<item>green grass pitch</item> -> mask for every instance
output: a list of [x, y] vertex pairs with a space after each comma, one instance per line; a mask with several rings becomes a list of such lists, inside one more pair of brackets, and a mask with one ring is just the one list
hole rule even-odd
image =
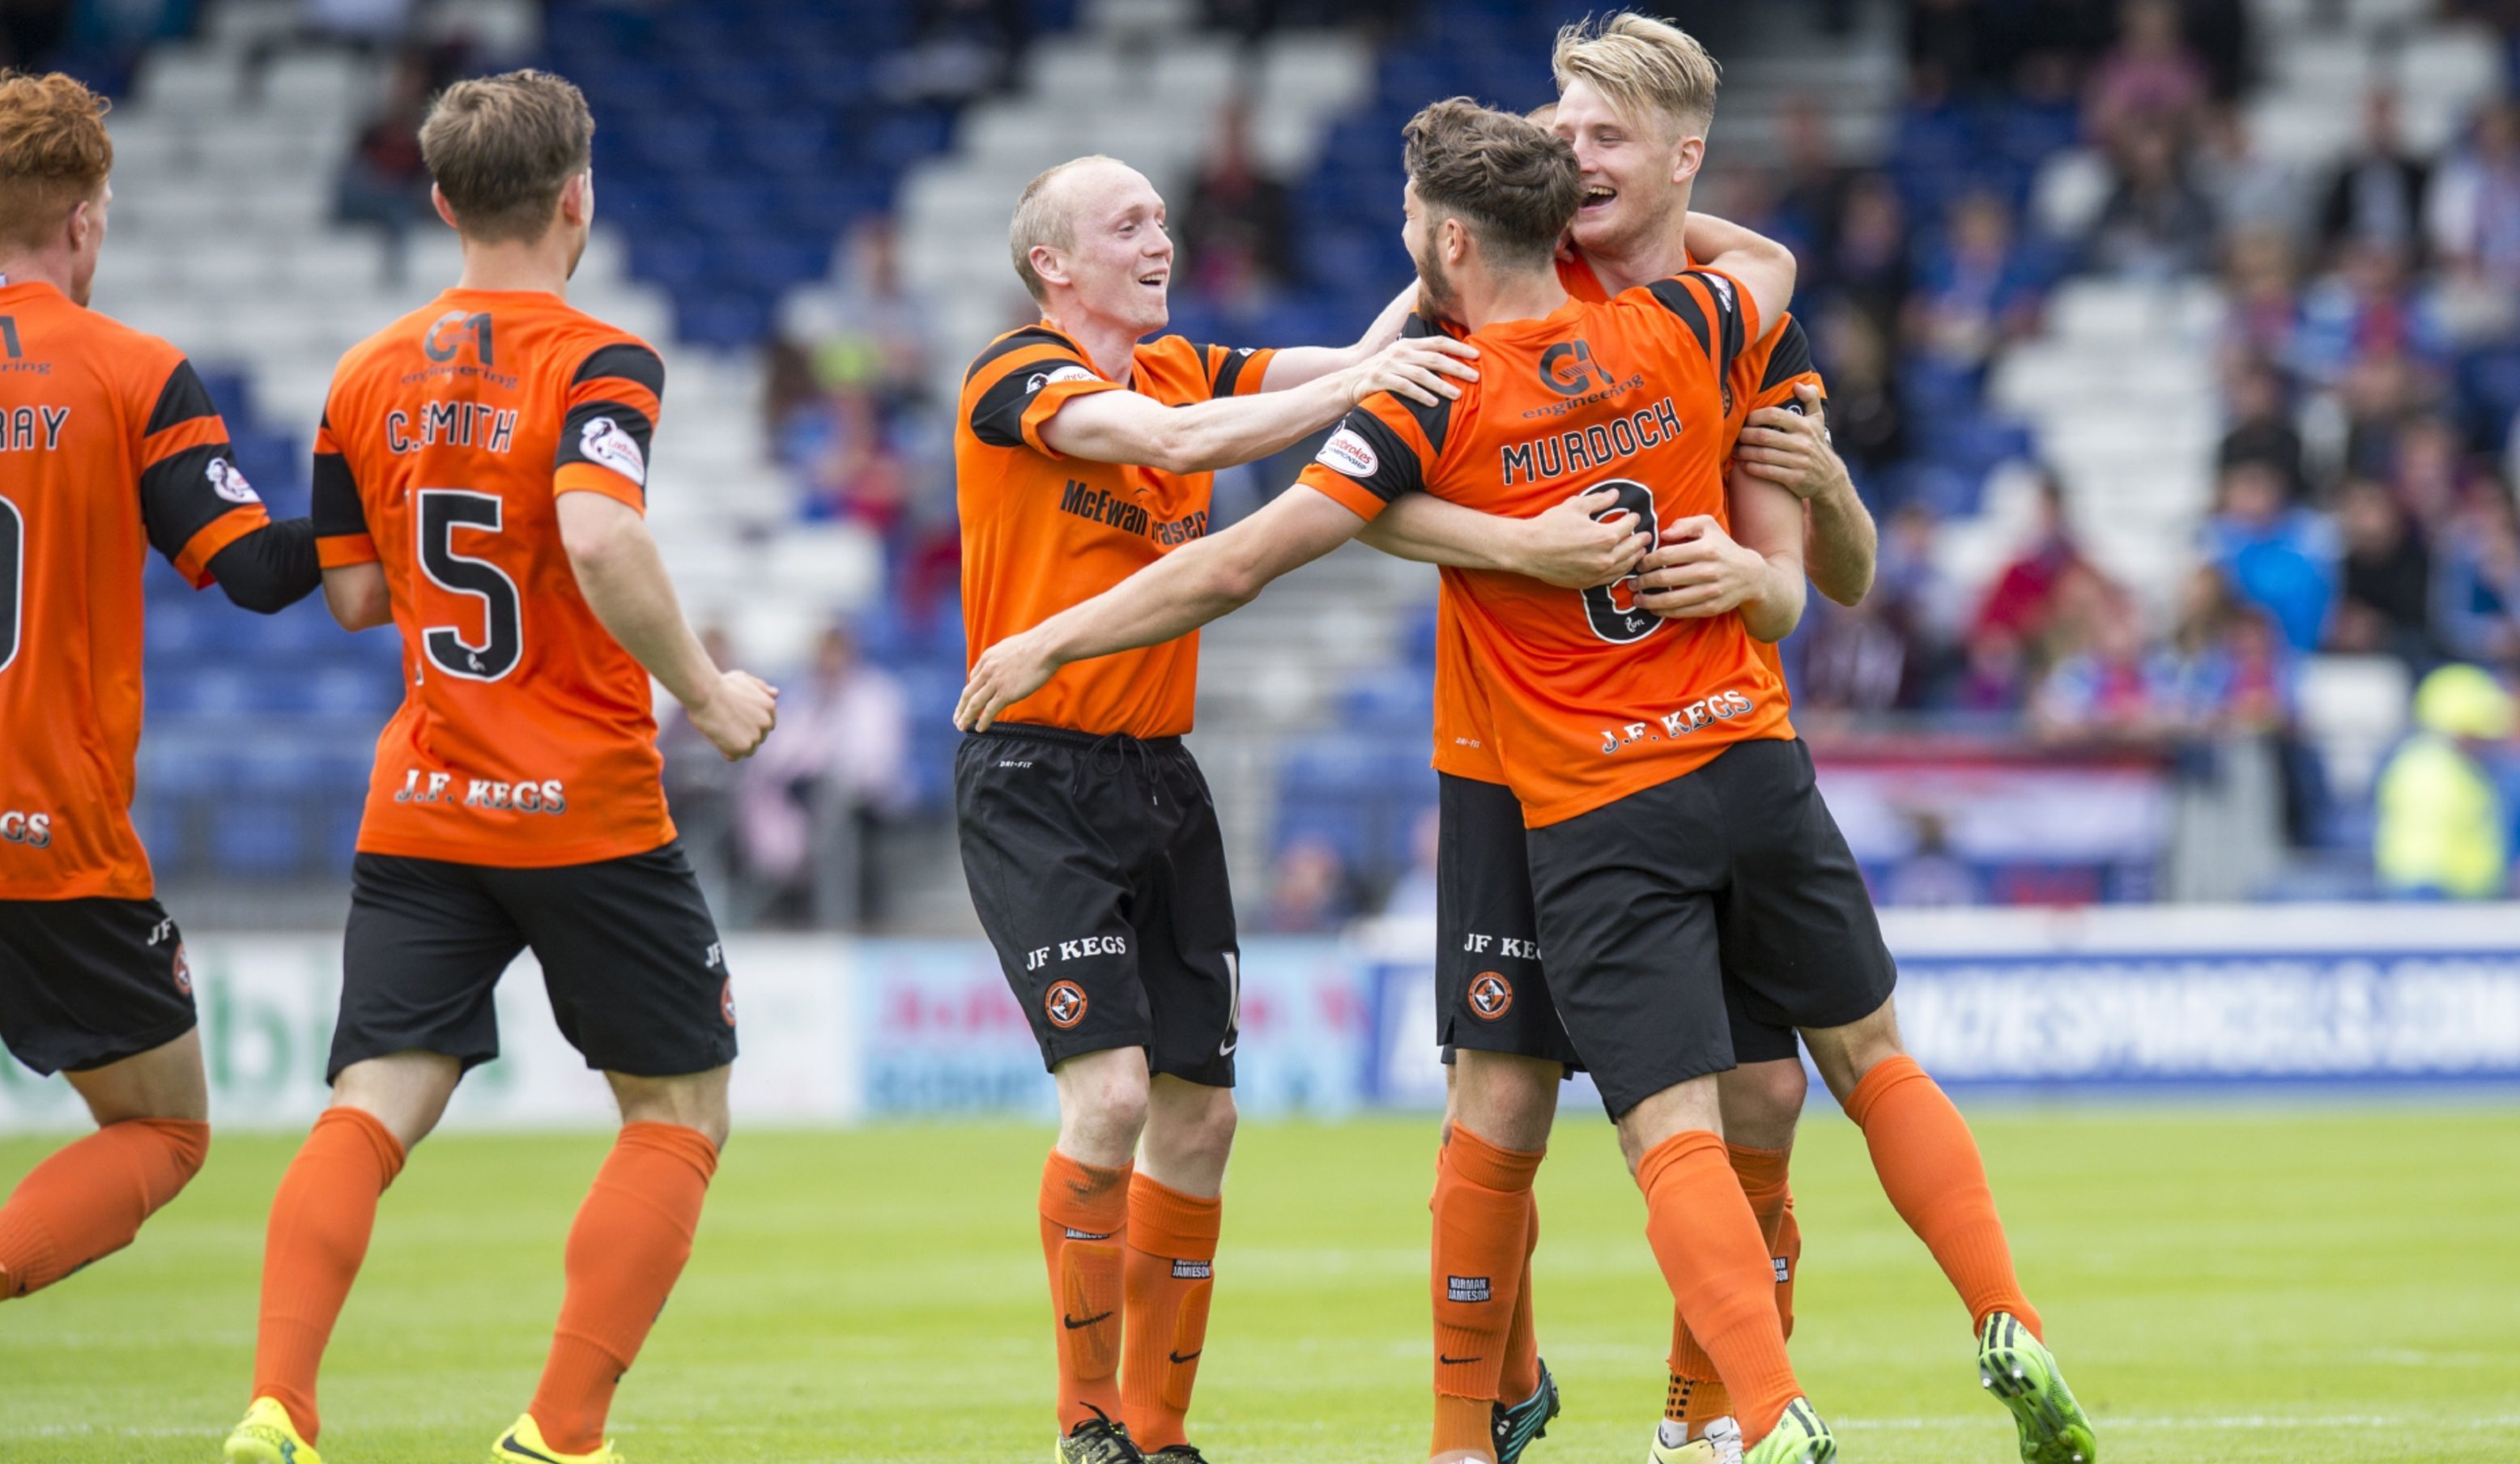
[[[1975, 1117], [2026, 1280], [2080, 1395], [2097, 1417], [2106, 1464], [2323, 1460], [2507, 1461], [2520, 1457], [2520, 1113], [2498, 1107], [1982, 1109]], [[692, 1265], [615, 1408], [615, 1433], [633, 1462], [1041, 1459], [1049, 1442], [1050, 1319], [1030, 1208], [1046, 1132], [1012, 1127], [916, 1127], [831, 1133], [739, 1132], [716, 1183]], [[1429, 1372], [1424, 1262], [1431, 1121], [1248, 1126], [1231, 1178], [1215, 1307], [1192, 1433], [1224, 1464], [1422, 1458]], [[324, 1381], [324, 1449], [332, 1464], [470, 1464], [529, 1397], [560, 1294], [562, 1234], [607, 1141], [581, 1136], [433, 1139], [386, 1197], [362, 1282], [341, 1320]], [[205, 1176], [128, 1251], [48, 1292], [0, 1308], [0, 1460], [21, 1464], [211, 1460], [247, 1397], [264, 1208], [293, 1138], [225, 1135]], [[1815, 1107], [1794, 1175], [1808, 1246], [1794, 1353], [1807, 1387], [1836, 1423], [1849, 1464], [1995, 1464], [2014, 1457], [2007, 1418], [1976, 1386], [1966, 1317], [1876, 1189], [1858, 1134], [1832, 1112]], [[1543, 1349], [1564, 1382], [1567, 1413], [1528, 1457], [1536, 1464], [1640, 1460], [1660, 1397], [1669, 1301], [1642, 1239], [1642, 1206], [1596, 1116], [1570, 1112], [1543, 1179], [1538, 1299]], [[14, 1182], [51, 1141], [0, 1140], [0, 1182]]]

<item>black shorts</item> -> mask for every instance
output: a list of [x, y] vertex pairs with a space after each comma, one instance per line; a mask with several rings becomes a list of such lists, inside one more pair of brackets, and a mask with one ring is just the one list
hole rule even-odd
[[508, 966], [526, 948], [535, 952], [559, 1030], [594, 1069], [637, 1077], [678, 1077], [725, 1067], [737, 1056], [735, 998], [720, 938], [679, 840], [643, 854], [580, 865], [533, 868], [497, 867], [361, 852], [355, 857], [340, 1008], [327, 1069], [328, 1083], [352, 1063], [413, 1049], [443, 1054], [471, 1068], [499, 1054], [493, 989]]
[[1728, 1007], [1763, 1025], [1786, 1029], [1838, 1027], [1870, 1015], [1889, 999], [1897, 977], [1858, 866], [1818, 791], [1809, 751], [1798, 739], [1738, 742], [1697, 771], [1527, 834], [1535, 901], [1558, 1011], [1614, 1118], [1651, 1094], [1691, 1078], [1734, 1067], [1736, 1058]]
[[0, 1038], [20, 1062], [41, 1075], [91, 1070], [148, 1051], [183, 1036], [198, 1024], [191, 980], [179, 930], [156, 899], [83, 898], [54, 901], [0, 900]]
[[957, 819], [962, 856], [975, 909], [1033, 1029], [1047, 1068], [1079, 1054], [1134, 1046], [1146, 1048], [1150, 1071], [1212, 1087], [1232, 1087], [1238, 1013], [1238, 947], [1221, 836], [1208, 787], [1179, 738], [1143, 739], [1002, 723], [962, 742], [956, 757]]
[[1436, 981], [1437, 1039], [1450, 1058], [1457, 1047], [1527, 1057], [1580, 1070], [1580, 1059], [1559, 1018], [1542, 964], [1521, 804], [1508, 786], [1439, 773]]
[[[1561, 1062], [1573, 1073], [1583, 1067], [1551, 998], [1542, 962], [1521, 806], [1508, 786], [1451, 775], [1439, 775], [1438, 950], [1436, 962], [1438, 1034], [1448, 1064], [1457, 1046]], [[1740, 988], [1740, 954], [1728, 943], [1722, 954], [1728, 1021], [1736, 1063], [1798, 1059], [1801, 1050], [1794, 1026], [1762, 1021], [1751, 1013], [1756, 1002]]]

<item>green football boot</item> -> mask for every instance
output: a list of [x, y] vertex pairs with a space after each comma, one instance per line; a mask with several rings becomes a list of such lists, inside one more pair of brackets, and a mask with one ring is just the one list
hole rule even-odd
[[1561, 1412], [1558, 1388], [1544, 1359], [1539, 1362], [1539, 1382], [1532, 1396], [1512, 1406], [1495, 1403], [1492, 1419], [1493, 1445], [1498, 1464], [1516, 1464], [1532, 1441], [1546, 1436], [1546, 1426]]
[[1775, 1429], [1743, 1454], [1744, 1464], [1830, 1464], [1837, 1456], [1837, 1445], [1832, 1433], [1806, 1398], [1798, 1397], [1789, 1404]]
[[2022, 1464], [2096, 1464], [2094, 1428], [2068, 1387], [2051, 1353], [2009, 1312], [1991, 1312], [1978, 1338], [1978, 1367], [1982, 1385], [2010, 1410], [2017, 1425]]

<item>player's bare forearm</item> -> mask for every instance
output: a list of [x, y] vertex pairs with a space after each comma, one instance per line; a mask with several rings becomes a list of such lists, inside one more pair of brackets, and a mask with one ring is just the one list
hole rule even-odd
[[1375, 391], [1394, 391], [1427, 406], [1460, 393], [1448, 378], [1475, 379], [1475, 348], [1448, 339], [1393, 342], [1365, 361], [1295, 386], [1171, 409], [1131, 391], [1102, 391], [1077, 397], [1061, 406], [1040, 427], [1043, 440], [1058, 454], [1095, 461], [1140, 465], [1182, 473], [1206, 471], [1255, 461], [1281, 451], [1334, 421], [1356, 403]]
[[1790, 555], [1765, 556], [1760, 590], [1738, 608], [1746, 630], [1754, 640], [1772, 643], [1782, 640], [1795, 630], [1807, 601], [1804, 566], [1799, 552]]
[[1625, 575], [1652, 546], [1651, 537], [1638, 528], [1634, 513], [1617, 512], [1605, 519], [1595, 516], [1616, 507], [1615, 491], [1600, 490], [1574, 498], [1527, 520], [1485, 513], [1423, 492], [1401, 495], [1358, 536], [1372, 547], [1400, 558], [1459, 568], [1501, 571], [1528, 576], [1563, 588], [1583, 589], [1609, 583]]
[[646, 521], [630, 507], [594, 492], [562, 493], [556, 502], [564, 544], [578, 586], [592, 612], [618, 643], [688, 709], [703, 705], [716, 689], [720, 672], [684, 618], [676, 594]]
[[322, 587], [328, 609], [343, 630], [355, 633], [388, 624], [391, 617], [389, 590], [381, 564], [372, 561], [322, 570]]
[[1174, 641], [1250, 601], [1274, 579], [1353, 538], [1366, 520], [1314, 489], [1298, 485], [1236, 527], [1174, 551], [1113, 587], [988, 648], [974, 665], [954, 717], [957, 728], [983, 731], [1007, 708], [1036, 692], [1063, 665]]
[[1804, 555], [1810, 582], [1831, 600], [1850, 607], [1859, 603], [1868, 592], [1875, 575], [1877, 553], [1877, 527], [1850, 480], [1841, 471], [1841, 483], [1808, 501]]

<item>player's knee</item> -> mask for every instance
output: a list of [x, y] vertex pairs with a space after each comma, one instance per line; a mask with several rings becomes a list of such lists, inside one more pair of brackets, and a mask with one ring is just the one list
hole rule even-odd
[[1893, 1002], [1886, 1001], [1870, 1015], [1841, 1027], [1805, 1033], [1806, 1043], [1825, 1082], [1842, 1103], [1872, 1068], [1905, 1052]]
[[1185, 1138], [1199, 1155], [1220, 1162], [1230, 1153], [1238, 1124], [1238, 1113], [1230, 1090], [1219, 1089], [1216, 1096], [1203, 1105], [1189, 1126]]
[[1095, 1150], [1131, 1150], [1147, 1124], [1149, 1101], [1149, 1079], [1142, 1063], [1097, 1062], [1087, 1071], [1062, 1074], [1062, 1131], [1089, 1143]]
[[1789, 1148], [1808, 1094], [1809, 1079], [1800, 1060], [1748, 1063], [1724, 1076], [1720, 1087], [1725, 1132], [1729, 1142], [1748, 1148], [1779, 1150]]
[[211, 1126], [204, 1120], [174, 1118], [138, 1120], [159, 1137], [165, 1146], [174, 1179], [174, 1188], [179, 1190], [200, 1173], [205, 1163], [211, 1136]]

